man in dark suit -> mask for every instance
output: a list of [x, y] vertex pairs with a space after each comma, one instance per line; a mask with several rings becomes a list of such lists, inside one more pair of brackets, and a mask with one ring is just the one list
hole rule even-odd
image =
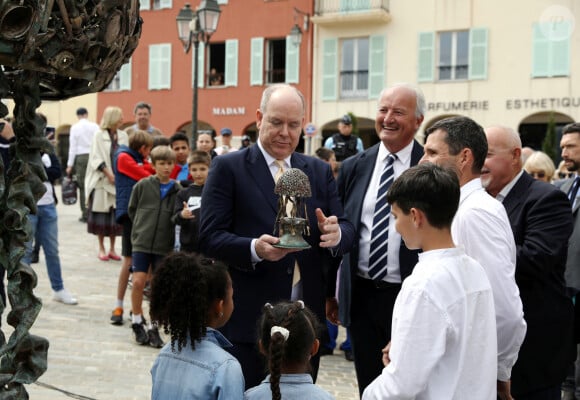
[[[567, 194], [572, 206], [573, 219], [574, 227], [568, 243], [568, 250], [565, 274], [566, 288], [569, 296], [576, 298], [575, 305], [575, 343], [580, 342], [580, 303], [577, 296], [580, 291], [580, 212], [577, 211], [580, 207], [578, 185], [578, 172], [580, 169], [580, 123], [573, 123], [565, 126], [562, 131], [562, 136], [560, 144], [562, 159], [567, 170], [574, 173], [571, 178], [555, 183], [563, 192]], [[577, 351], [573, 351], [579, 355], [576, 359], [575, 365], [566, 380], [563, 386], [564, 393], [562, 399], [571, 400], [580, 399], [580, 346], [578, 346]]]
[[[332, 257], [339, 257], [351, 248], [354, 228], [344, 217], [332, 172], [327, 164], [320, 160], [294, 152], [298, 143], [305, 117], [305, 100], [298, 90], [288, 85], [279, 84], [270, 86], [264, 92], [257, 114], [258, 140], [256, 145], [214, 159], [204, 189], [201, 211], [200, 242], [202, 253], [220, 259], [229, 264], [233, 283], [235, 309], [230, 320], [223, 329], [224, 334], [234, 345], [231, 351], [241, 363], [247, 387], [255, 386], [266, 376], [264, 365], [255, 345], [257, 337], [256, 323], [266, 302], [302, 299], [324, 322], [325, 312], [325, 272], [322, 266], [330, 264]], [[312, 197], [305, 199], [311, 235], [305, 237], [311, 248], [302, 251], [273, 247], [280, 239], [272, 235], [278, 211], [278, 196], [274, 194], [275, 180], [281, 170], [280, 163], [284, 168], [298, 168], [306, 174], [310, 182]], [[312, 361], [315, 378], [320, 357], [314, 357]]]
[[[373, 269], [371, 244], [373, 232], [375, 210], [381, 177], [385, 169], [392, 167], [391, 181], [396, 178], [406, 169], [417, 164], [423, 153], [422, 148], [414, 137], [424, 118], [425, 104], [424, 96], [419, 89], [407, 84], [399, 84], [382, 91], [378, 103], [378, 109], [375, 121], [375, 129], [381, 141], [367, 150], [345, 160], [342, 164], [338, 177], [338, 187], [348, 220], [352, 222], [356, 231], [353, 249], [343, 259], [340, 278], [339, 300], [340, 304], [340, 319], [338, 313], [338, 302], [334, 295], [333, 276], [329, 277], [327, 308], [327, 318], [334, 323], [341, 323], [350, 328], [359, 391], [361, 395], [367, 385], [380, 375], [383, 368], [381, 350], [390, 342], [392, 312], [395, 300], [400, 289], [402, 280], [409, 275], [417, 261], [417, 251], [411, 251], [406, 248], [400, 236], [394, 229], [394, 217], [387, 216], [388, 224], [384, 239], [379, 240], [385, 245], [377, 250], [376, 254], [385, 255], [378, 276], [370, 273]], [[391, 164], [387, 162], [391, 155], [395, 157]]]
[[508, 215], [516, 244], [517, 252], [515, 278], [520, 291], [527, 327], [527, 331], [511, 375], [511, 394], [518, 400], [560, 400], [560, 386], [573, 359], [573, 305], [565, 290], [564, 273], [567, 255], [568, 241], [573, 227], [570, 203], [564, 193], [552, 185], [534, 179], [522, 169], [521, 142], [518, 134], [508, 127], [493, 126], [485, 129], [489, 150], [482, 172], [482, 180], [488, 192], [503, 203]]

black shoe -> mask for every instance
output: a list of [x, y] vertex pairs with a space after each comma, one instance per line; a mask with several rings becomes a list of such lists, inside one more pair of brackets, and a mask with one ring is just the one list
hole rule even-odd
[[163, 347], [164, 343], [161, 339], [157, 327], [150, 328], [147, 333], [150, 347], [159, 348]]
[[143, 345], [148, 344], [149, 342], [149, 337], [146, 331], [143, 323], [133, 323], [132, 325], [132, 329], [135, 335], [135, 339], [138, 344]]
[[353, 362], [354, 360], [354, 355], [352, 350], [344, 350], [344, 355], [346, 360], [349, 361]]
[[333, 355], [333, 349], [330, 348], [325, 346], [320, 346], [319, 350], [319, 354], [321, 357], [324, 356], [329, 355]]
[[85, 217], [81, 217], [77, 220], [80, 222], [85, 223], [87, 222], [87, 218]]
[[34, 250], [33, 251], [31, 255], [31, 263], [38, 263], [39, 261], [39, 252]]
[[111, 324], [116, 325], [122, 325], [123, 323], [123, 308], [121, 307], [116, 307], [113, 311], [111, 317], [110, 316]]

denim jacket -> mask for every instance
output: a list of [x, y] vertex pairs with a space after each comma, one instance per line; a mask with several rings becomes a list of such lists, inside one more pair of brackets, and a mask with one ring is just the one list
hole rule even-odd
[[[307, 374], [282, 374], [280, 378], [280, 390], [282, 399], [287, 400], [334, 400], [333, 396], [320, 387], [314, 384], [311, 375]], [[244, 400], [272, 400], [272, 394], [270, 384], [270, 374], [261, 383], [261, 384], [247, 390], [244, 395]]]
[[171, 351], [171, 342], [167, 343], [160, 352], [151, 369], [152, 379], [152, 400], [214, 399], [235, 400], [242, 400], [245, 385], [240, 363], [231, 355], [222, 348], [233, 346], [219, 331], [207, 327], [207, 335], [195, 344], [195, 350], [191, 350], [190, 339], [178, 354]]

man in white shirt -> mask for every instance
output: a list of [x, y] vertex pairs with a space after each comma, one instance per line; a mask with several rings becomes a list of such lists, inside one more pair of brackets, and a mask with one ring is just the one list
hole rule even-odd
[[511, 399], [510, 390], [510, 382], [511, 370], [517, 359], [518, 353], [526, 332], [526, 324], [523, 318], [523, 307], [515, 280], [516, 248], [512, 231], [505, 209], [501, 203], [486, 193], [482, 186], [480, 175], [488, 150], [487, 142], [483, 128], [474, 121], [466, 117], [451, 117], [439, 121], [426, 130], [425, 154], [420, 162], [432, 162], [456, 170], [461, 186], [460, 204], [451, 228], [452, 236], [456, 244], [463, 247], [467, 255], [471, 256], [481, 264], [487, 273], [493, 291], [496, 313], [497, 337], [497, 373], [498, 399]]
[[383, 351], [384, 371], [364, 391], [363, 400], [413, 399], [428, 400], [496, 400], [496, 329], [493, 296], [486, 273], [478, 262], [466, 255], [463, 249], [455, 247], [451, 235], [450, 228], [460, 197], [459, 182], [455, 173], [430, 163], [426, 163], [407, 170], [395, 181], [389, 190], [387, 198], [396, 221], [396, 228], [408, 248], [423, 250], [411, 275], [404, 281], [394, 306], [392, 326], [392, 341]]
[[94, 133], [99, 130], [99, 126], [95, 123], [88, 120], [88, 112], [86, 108], [80, 106], [76, 112], [79, 121], [71, 126], [69, 140], [69, 151], [66, 172], [69, 176], [74, 172], [80, 192], [80, 199], [79, 203], [81, 208], [82, 214], [78, 221], [86, 222], [87, 216], [85, 185], [84, 184], [89, 154]]

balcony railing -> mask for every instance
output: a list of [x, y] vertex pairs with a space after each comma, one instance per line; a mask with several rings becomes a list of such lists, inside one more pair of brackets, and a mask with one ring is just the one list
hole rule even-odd
[[375, 10], [382, 10], [388, 13], [389, 11], [389, 0], [316, 0], [315, 5], [315, 15], [322, 16], [329, 14], [346, 13], [357, 13]]

